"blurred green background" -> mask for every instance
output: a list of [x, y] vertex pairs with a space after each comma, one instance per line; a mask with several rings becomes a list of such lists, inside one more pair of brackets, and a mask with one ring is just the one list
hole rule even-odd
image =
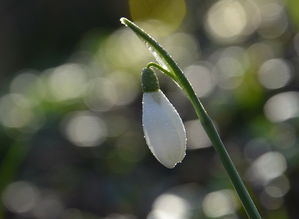
[[174, 83], [160, 74], [162, 89], [177, 109], [185, 123], [188, 139], [188, 150], [184, 161], [175, 168], [170, 170], [165, 168], [155, 160], [144, 142], [141, 120], [141, 104], [140, 71], [153, 58], [139, 39], [130, 30], [119, 24], [119, 18], [124, 16], [135, 21], [158, 40], [168, 50], [184, 71], [215, 122], [228, 149], [264, 218], [279, 219], [297, 219], [299, 214], [299, 78], [297, 73], [299, 66], [299, 0], [119, 0], [115, 1], [95, 0], [52, 1], [48, 0], [0, 0], [0, 7], [0, 218], [37, 219], [135, 219], [139, 218], [156, 219], [243, 219], [247, 218], [221, 164], [188, 101]]

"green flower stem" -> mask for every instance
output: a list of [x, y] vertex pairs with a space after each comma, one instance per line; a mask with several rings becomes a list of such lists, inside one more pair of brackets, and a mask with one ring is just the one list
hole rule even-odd
[[182, 71], [171, 57], [164, 48], [159, 45], [160, 44], [135, 24], [127, 19], [125, 18], [121, 18], [121, 22], [133, 30], [137, 36], [144, 40], [147, 45], [155, 57], [159, 56], [158, 57], [158, 61], [161, 65], [161, 62], [168, 68], [166, 69], [157, 64], [150, 63], [147, 67], [154, 67], [160, 70], [164, 73], [169, 76], [175, 81], [176, 81], [183, 90], [188, 98], [191, 102], [198, 117], [201, 123], [209, 137], [215, 149], [218, 153], [223, 165], [227, 172], [234, 187], [237, 192], [247, 214], [250, 219], [262, 219], [243, 182], [228, 153], [213, 123], [208, 114], [201, 103], [199, 99], [196, 95], [190, 83], [185, 76]]

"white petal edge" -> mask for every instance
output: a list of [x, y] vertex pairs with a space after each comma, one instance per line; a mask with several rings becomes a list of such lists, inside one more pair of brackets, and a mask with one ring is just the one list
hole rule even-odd
[[143, 128], [147, 145], [148, 145], [151, 151], [158, 161], [168, 168], [174, 168], [176, 164], [180, 162], [184, 159], [186, 151], [186, 134], [184, 126], [182, 121], [179, 115], [176, 110], [166, 97], [161, 90], [154, 92], [145, 92], [143, 95], [143, 114], [142, 118], [143, 124]]

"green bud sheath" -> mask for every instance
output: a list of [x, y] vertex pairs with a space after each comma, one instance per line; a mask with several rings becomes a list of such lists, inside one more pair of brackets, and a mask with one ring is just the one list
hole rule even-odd
[[155, 92], [159, 90], [160, 88], [158, 79], [154, 71], [149, 68], [144, 68], [142, 71], [141, 79], [142, 81], [142, 86], [143, 92]]

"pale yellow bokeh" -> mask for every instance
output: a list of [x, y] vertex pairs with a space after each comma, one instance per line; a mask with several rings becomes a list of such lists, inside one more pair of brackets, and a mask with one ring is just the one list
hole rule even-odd
[[[168, 26], [164, 30], [164, 34], [169, 33], [175, 30], [179, 27], [183, 20], [186, 12], [185, 0], [129, 0], [129, 5], [131, 16], [134, 21], [140, 22], [152, 20], [158, 21], [162, 25]], [[159, 24], [155, 22], [155, 27]]]
[[206, 19], [205, 26], [207, 31], [213, 39], [220, 43], [230, 43], [242, 41], [247, 36], [253, 33], [258, 27], [260, 23], [261, 17], [260, 13], [256, 5], [252, 1], [246, 0], [219, 0], [211, 6], [207, 14]]

